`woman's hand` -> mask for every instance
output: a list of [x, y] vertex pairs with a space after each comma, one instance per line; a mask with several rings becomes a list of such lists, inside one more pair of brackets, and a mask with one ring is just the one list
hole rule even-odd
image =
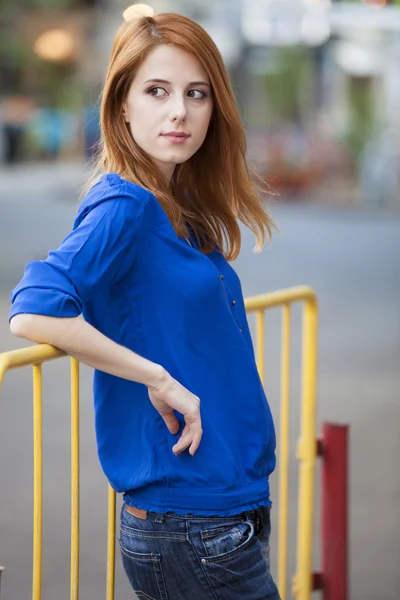
[[172, 448], [175, 455], [179, 454], [183, 451], [188, 448], [191, 455], [194, 455], [199, 446], [202, 436], [202, 432], [200, 410], [200, 399], [189, 391], [170, 375], [164, 371], [164, 375], [159, 385], [153, 386], [148, 386], [150, 400], [165, 422], [168, 429], [173, 435], [179, 433], [179, 423], [173, 411], [175, 410], [182, 414], [185, 420], [186, 425], [178, 441]]
[[115, 343], [79, 317], [67, 318], [58, 318], [32, 314], [18, 314], [12, 318], [10, 325], [13, 334], [37, 343], [47, 343], [60, 349], [82, 362], [99, 370], [127, 380], [139, 382], [148, 387], [150, 400], [162, 417], [171, 433], [176, 435], [179, 431], [179, 423], [173, 411], [176, 410], [184, 416], [186, 425], [178, 441], [173, 448], [173, 452], [177, 455], [188, 448], [191, 455], [195, 453], [200, 443], [202, 435], [199, 398], [190, 392], [171, 376], [161, 365], [151, 362], [128, 349]]

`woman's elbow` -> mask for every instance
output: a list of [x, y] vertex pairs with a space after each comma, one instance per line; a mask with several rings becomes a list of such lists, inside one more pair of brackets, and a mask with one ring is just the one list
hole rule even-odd
[[73, 336], [76, 329], [75, 324], [81, 321], [80, 317], [72, 317], [68, 318], [54, 317], [36, 314], [28, 314], [22, 313], [14, 316], [10, 321], [10, 330], [16, 336], [38, 344], [45, 343], [52, 345], [58, 348], [63, 348], [63, 345]]
[[28, 314], [18, 314], [11, 318], [10, 327], [11, 333], [17, 337], [25, 338], [26, 339], [30, 339], [30, 334], [32, 322], [33, 318], [34, 320], [34, 315]]

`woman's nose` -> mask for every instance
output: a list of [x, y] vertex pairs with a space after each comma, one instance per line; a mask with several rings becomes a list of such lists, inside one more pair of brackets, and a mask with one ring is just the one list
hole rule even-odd
[[185, 103], [183, 99], [177, 99], [173, 104], [171, 108], [170, 119], [171, 122], [180, 121], [184, 121], [186, 117], [187, 112]]

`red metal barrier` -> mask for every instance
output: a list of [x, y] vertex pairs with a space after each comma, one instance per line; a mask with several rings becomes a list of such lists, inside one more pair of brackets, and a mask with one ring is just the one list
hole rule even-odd
[[322, 433], [322, 438], [319, 444], [319, 452], [322, 456], [322, 500], [321, 523], [322, 547], [322, 575], [316, 577], [316, 588], [322, 588], [324, 600], [348, 600], [348, 425], [324, 423]]

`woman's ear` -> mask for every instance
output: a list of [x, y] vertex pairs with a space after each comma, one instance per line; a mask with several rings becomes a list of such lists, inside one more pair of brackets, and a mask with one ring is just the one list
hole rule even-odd
[[129, 118], [127, 112], [126, 106], [124, 103], [122, 106], [122, 110], [124, 121], [127, 123], [129, 123]]

